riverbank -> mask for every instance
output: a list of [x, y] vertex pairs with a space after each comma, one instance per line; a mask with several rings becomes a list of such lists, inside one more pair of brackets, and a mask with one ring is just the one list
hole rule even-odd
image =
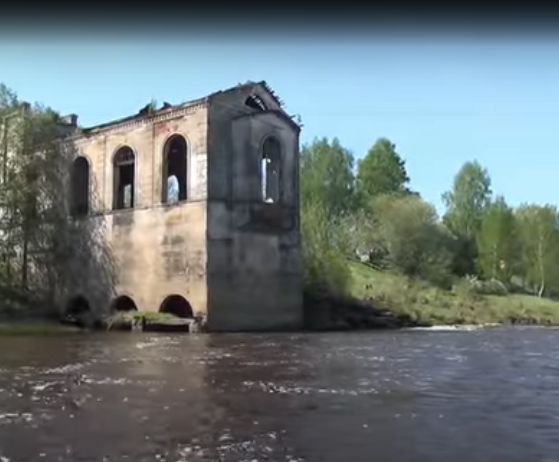
[[[534, 296], [517, 294], [499, 295], [481, 295], [463, 287], [452, 290], [444, 290], [420, 281], [413, 281], [400, 275], [375, 269], [361, 262], [349, 262], [353, 282], [348, 296], [343, 297], [330, 293], [305, 293], [305, 330], [316, 331], [342, 330], [422, 328], [434, 326], [452, 326], [510, 324], [559, 326], [559, 302]], [[152, 312], [121, 312], [105, 318], [90, 327], [105, 330], [160, 332], [200, 332], [200, 325], [191, 320], [181, 319], [171, 314]], [[81, 326], [59, 323], [55, 320], [15, 319], [0, 320], [0, 335], [49, 335], [73, 333], [85, 331]]]
[[76, 326], [67, 325], [51, 320], [6, 320], [0, 321], [0, 336], [15, 335], [38, 335], [42, 336], [49, 335], [55, 335], [77, 333], [81, 332], [83, 330]]
[[366, 302], [375, 310], [385, 311], [398, 320], [402, 318], [421, 325], [457, 325], [506, 324], [559, 325], [559, 302], [534, 296], [522, 294], [486, 295], [476, 293], [463, 287], [458, 287], [453, 290], [444, 290], [420, 281], [413, 281], [400, 275], [384, 271], [380, 271], [359, 262], [349, 262], [352, 275], [351, 295]]
[[94, 331], [131, 331], [135, 330], [149, 332], [192, 332], [192, 320], [179, 318], [171, 314], [154, 312], [121, 312], [96, 320], [84, 318], [80, 319], [64, 319], [35, 317], [24, 317], [12, 316], [0, 318], [0, 336], [13, 335], [52, 335], [71, 334]]

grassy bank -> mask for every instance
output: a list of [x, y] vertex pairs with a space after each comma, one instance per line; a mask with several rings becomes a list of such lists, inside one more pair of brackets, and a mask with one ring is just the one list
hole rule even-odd
[[77, 327], [65, 325], [56, 322], [42, 321], [6, 321], [4, 322], [0, 322], [0, 336], [15, 335], [55, 335], [73, 333], [81, 332], [81, 329]]
[[377, 270], [358, 262], [350, 262], [352, 280], [351, 294], [360, 298], [371, 298], [383, 307], [398, 315], [407, 315], [414, 319], [431, 324], [467, 324], [508, 323], [559, 324], [559, 302], [527, 295], [511, 294], [502, 296], [477, 294], [459, 287], [454, 290], [443, 290], [422, 282], [413, 281], [400, 275]]
[[[13, 335], [55, 335], [82, 332], [85, 330], [76, 325], [62, 323], [55, 320], [31, 319], [0, 319], [0, 336]], [[140, 322], [143, 317], [148, 324], [155, 325], [163, 325], [168, 324], [172, 325], [178, 318], [172, 314], [153, 312], [147, 312], [136, 311], [132, 312], [126, 312], [116, 313], [101, 320], [101, 323], [97, 325], [91, 325], [90, 328], [104, 330], [129, 330], [134, 322]]]
[[148, 322], [163, 322], [176, 319], [177, 318], [175, 315], [167, 313], [144, 311], [129, 311], [127, 312], [119, 312], [114, 314], [107, 318], [107, 321], [109, 324], [115, 322], [127, 322], [140, 321], [143, 317]]

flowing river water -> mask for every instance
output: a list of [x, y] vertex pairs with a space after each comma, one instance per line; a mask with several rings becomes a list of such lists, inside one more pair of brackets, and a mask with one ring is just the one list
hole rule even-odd
[[455, 462], [535, 462], [559, 461], [559, 330], [540, 328], [495, 328], [464, 332], [401, 331], [357, 333], [239, 335], [189, 335], [104, 334], [51, 337], [0, 337], [0, 462], [53, 461], [272, 462], [402, 462], [406, 461]]

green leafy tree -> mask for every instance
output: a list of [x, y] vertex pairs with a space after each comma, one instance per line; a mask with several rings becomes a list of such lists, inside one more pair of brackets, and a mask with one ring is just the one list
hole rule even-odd
[[357, 193], [361, 201], [366, 204], [372, 199], [377, 196], [385, 194], [402, 193], [408, 193], [409, 191], [407, 187], [409, 180], [405, 166], [405, 162], [396, 151], [396, 145], [386, 138], [379, 138], [370, 149], [365, 157], [358, 162], [356, 181], [356, 187]]
[[314, 140], [310, 145], [303, 146], [301, 153], [300, 169], [301, 189], [301, 207], [318, 207], [329, 216], [339, 216], [351, 210], [354, 202], [354, 184], [353, 165], [354, 161], [352, 153], [341, 145], [337, 137], [330, 141], [326, 138]]
[[522, 205], [516, 211], [522, 256], [521, 260], [523, 276], [526, 282], [533, 287], [535, 292], [541, 297], [552, 283], [556, 284], [556, 279], [559, 275], [558, 263], [559, 259], [559, 217], [556, 207], [549, 205], [542, 206], [534, 205]]
[[300, 167], [301, 209], [301, 223], [306, 290], [316, 291], [326, 289], [345, 294], [348, 288], [350, 276], [347, 258], [349, 240], [346, 233], [347, 228], [341, 225], [352, 209], [354, 203], [353, 190], [353, 157], [350, 151], [344, 148], [335, 137], [331, 142], [326, 138], [321, 138], [302, 148]]
[[344, 244], [343, 229], [332, 221], [328, 213], [318, 204], [306, 206], [302, 214], [301, 225], [305, 289], [311, 292], [326, 290], [339, 294], [344, 294], [348, 292], [351, 275], [349, 271]]
[[[105, 243], [102, 218], [95, 221], [70, 219], [67, 196], [70, 168], [76, 155], [75, 146], [67, 136], [72, 130], [62, 122], [58, 114], [49, 108], [21, 103], [12, 91], [0, 85], [0, 142], [1, 152], [0, 199], [0, 255], [2, 263], [0, 277], [1, 309], [24, 308], [28, 314], [56, 314], [60, 307], [56, 306], [56, 297], [68, 288], [91, 283], [97, 287], [104, 285], [109, 289], [114, 286], [114, 262]], [[90, 282], [76, 279], [80, 273], [76, 269], [88, 265], [97, 277]], [[104, 291], [98, 291], [101, 298]]]
[[475, 272], [475, 261], [477, 256], [476, 241], [476, 236], [479, 230], [482, 215], [484, 210], [491, 201], [491, 180], [487, 170], [476, 161], [465, 163], [454, 178], [452, 189], [444, 193], [442, 197], [447, 209], [442, 221], [456, 237], [453, 267], [453, 271], [459, 275], [471, 274]]
[[480, 229], [477, 236], [478, 260], [478, 265], [481, 274], [486, 278], [497, 279], [503, 282], [509, 282], [514, 272], [518, 246], [518, 241], [516, 237], [516, 231], [514, 211], [507, 205], [505, 199], [499, 195], [495, 201], [485, 208], [482, 214]]
[[450, 282], [448, 277], [451, 260], [450, 246], [451, 238], [444, 227], [440, 224], [434, 207], [415, 195], [403, 196], [381, 195], [374, 200], [376, 240], [386, 251], [386, 260], [389, 266], [401, 272], [406, 275], [422, 277], [440, 285], [446, 285]]
[[444, 218], [444, 222], [451, 231], [457, 235], [461, 235], [468, 238], [474, 239], [481, 223], [481, 218], [484, 210], [490, 203], [492, 194], [491, 187], [491, 180], [487, 170], [480, 165], [477, 161], [472, 162], [466, 162], [455, 177], [451, 190], [443, 194], [443, 200], [447, 208]]

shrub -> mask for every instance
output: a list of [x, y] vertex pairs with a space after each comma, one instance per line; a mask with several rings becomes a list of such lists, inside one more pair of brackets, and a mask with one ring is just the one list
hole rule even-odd
[[409, 277], [420, 277], [440, 287], [450, 288], [450, 267], [452, 260], [452, 255], [450, 251], [450, 235], [446, 229], [438, 223], [437, 215], [433, 206], [414, 195], [387, 195], [376, 198], [373, 203], [375, 222], [375, 239], [379, 247], [387, 251], [385, 258], [387, 265]]
[[342, 295], [348, 293], [351, 276], [343, 246], [344, 238], [338, 234], [342, 232], [328, 216], [322, 207], [318, 206], [304, 207], [301, 219], [302, 223], [304, 278], [306, 289], [312, 291], [327, 289]]
[[496, 279], [485, 281], [479, 279], [475, 276], [469, 276], [464, 277], [456, 287], [459, 292], [463, 294], [467, 291], [481, 295], [491, 295], [504, 296], [508, 295], [508, 289], [502, 282]]

